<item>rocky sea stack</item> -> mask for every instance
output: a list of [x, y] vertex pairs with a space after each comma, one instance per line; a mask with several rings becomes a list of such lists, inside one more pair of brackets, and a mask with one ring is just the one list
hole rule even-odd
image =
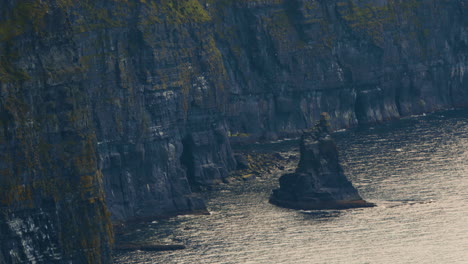
[[311, 131], [304, 132], [300, 141], [300, 161], [295, 172], [281, 176], [279, 180], [280, 188], [274, 190], [270, 198], [271, 203], [282, 207], [307, 210], [314, 209], [341, 209], [361, 207], [371, 207], [376, 205], [362, 199], [358, 192], [344, 174], [342, 168], [339, 163], [337, 147], [330, 135], [328, 120], [328, 115], [323, 113], [320, 120]]
[[[75, 264], [112, 264], [113, 224], [154, 219], [185, 213], [202, 213], [207, 210], [203, 200], [194, 190], [228, 181], [229, 174], [237, 168], [247, 170], [248, 163], [234, 156], [232, 144], [293, 137], [313, 126], [322, 112], [330, 112], [332, 129], [346, 128], [445, 109], [468, 107], [468, 5], [466, 0], [433, 1], [423, 0], [239, 0], [235, 1], [193, 0], [0, 0], [0, 263]], [[271, 199], [278, 204], [314, 204], [305, 201], [319, 195], [316, 201], [359, 201], [360, 197], [341, 173], [332, 141], [312, 135], [304, 135], [302, 161], [297, 173], [282, 178], [282, 186]], [[243, 179], [252, 179], [256, 176], [249, 172]]]

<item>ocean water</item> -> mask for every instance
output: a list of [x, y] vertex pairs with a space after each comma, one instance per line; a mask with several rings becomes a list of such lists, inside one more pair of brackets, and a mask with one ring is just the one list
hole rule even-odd
[[[254, 181], [240, 182], [224, 186], [205, 195], [211, 215], [201, 216], [184, 216], [132, 226], [131, 232], [118, 239], [137, 239], [183, 243], [188, 247], [184, 250], [161, 252], [116, 252], [115, 263], [324, 263], [468, 263], [468, 111], [457, 110], [410, 118], [375, 126], [364, 126], [351, 130], [334, 134], [340, 151], [341, 162], [347, 175], [364, 199], [378, 204], [373, 208], [341, 210], [299, 211], [276, 207], [268, 203], [268, 198], [282, 172], [264, 176]], [[290, 141], [271, 145], [264, 147], [288, 155], [295, 151], [297, 142]], [[295, 168], [293, 163], [285, 170]]]

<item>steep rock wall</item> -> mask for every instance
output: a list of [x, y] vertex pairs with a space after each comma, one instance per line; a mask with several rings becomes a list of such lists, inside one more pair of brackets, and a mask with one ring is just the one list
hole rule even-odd
[[92, 121], [91, 103], [84, 86], [84, 71], [78, 62], [79, 56], [69, 26], [61, 12], [53, 5], [47, 5], [37, 1], [1, 1], [0, 6], [0, 40], [0, 238], [0, 263], [111, 263], [110, 249], [112, 241], [112, 226], [105, 204], [102, 183], [102, 172], [98, 169], [96, 151], [96, 136]]
[[142, 3], [122, 1], [90, 1], [70, 4], [68, 12], [83, 67], [87, 69], [86, 89], [91, 97], [97, 136], [100, 167], [103, 171], [108, 206], [115, 220], [127, 220], [167, 215], [176, 213], [206, 210], [203, 201], [192, 194], [190, 184], [212, 184], [227, 178], [227, 171], [235, 167], [227, 134], [227, 128], [221, 111], [226, 98], [224, 87], [226, 79], [222, 61], [208, 25], [210, 17], [197, 1], [165, 1]]
[[[2, 208], [0, 236], [2, 243], [0, 258], [23, 260], [32, 258], [49, 263], [71, 260], [86, 262], [86, 258], [108, 260], [109, 223], [103, 196], [114, 220], [124, 221], [205, 209], [203, 201], [191, 192], [192, 186], [222, 182], [235, 164], [230, 146], [233, 136], [271, 139], [280, 136], [294, 135], [313, 124], [321, 112], [329, 112], [333, 128], [340, 128], [368, 122], [380, 122], [402, 116], [440, 109], [466, 106], [468, 89], [466, 72], [468, 46], [467, 5], [464, 0], [346, 0], [321, 1], [313, 0], [152, 0], [130, 1], [120, 0], [76, 1], [2, 0], [0, 4], [0, 83], [2, 91], [0, 105]], [[34, 234], [51, 234], [49, 244]], [[45, 244], [57, 245], [55, 251], [40, 247]], [[79, 226], [84, 222], [89, 227], [84, 234]]]
[[213, 1], [209, 8], [214, 14], [216, 35], [231, 82], [227, 116], [232, 133], [262, 133], [269, 138], [276, 133], [286, 134], [298, 129], [310, 128], [323, 110], [331, 114], [333, 128], [347, 127], [366, 122], [379, 122], [404, 116], [446, 108], [466, 106], [467, 80], [465, 73], [467, 61], [467, 4], [463, 1], [371, 1], [367, 0], [345, 1], [294, 0], [289, 1]]

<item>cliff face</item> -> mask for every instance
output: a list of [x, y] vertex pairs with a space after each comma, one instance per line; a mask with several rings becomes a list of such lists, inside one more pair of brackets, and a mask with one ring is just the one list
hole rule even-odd
[[129, 220], [205, 209], [203, 201], [191, 193], [191, 186], [222, 182], [235, 164], [230, 147], [232, 135], [271, 138], [293, 134], [312, 125], [322, 111], [330, 113], [333, 129], [369, 122], [376, 122], [437, 109], [466, 106], [468, 89], [466, 70], [468, 49], [467, 4], [462, 0], [429, 1], [365, 0], [358, 1], [270, 0], [183, 0], [179, 1], [157, 0], [126, 1], [122, 0], [78, 1], [1, 0], [0, 5], [0, 124], [1, 172], [0, 259], [35, 260], [48, 263], [87, 258], [108, 260], [109, 222], [106, 205], [115, 220]]
[[221, 110], [227, 96], [224, 86], [225, 79], [221, 55], [217, 49], [208, 24], [209, 16], [199, 3], [195, 1], [132, 3], [125, 1], [90, 1], [70, 5], [68, 11], [83, 66], [87, 69], [86, 89], [90, 95], [98, 142], [99, 166], [103, 172], [108, 207], [116, 220], [126, 220], [158, 216], [191, 211], [206, 210], [203, 201], [192, 194], [190, 184], [211, 184], [224, 179], [227, 175], [227, 171], [235, 167], [227, 135], [227, 128]]
[[53, 7], [34, 2], [2, 1], [0, 5], [1, 20], [0, 25], [1, 33], [0, 90], [0, 263], [109, 263], [112, 238], [112, 227], [105, 204], [102, 183], [102, 173], [97, 164], [96, 147], [96, 135], [93, 124], [91, 104], [84, 85], [85, 74], [79, 62], [79, 55], [69, 27], [64, 16]]
[[367, 122], [378, 122], [412, 114], [450, 107], [466, 106], [467, 78], [465, 74], [467, 45], [467, 5], [462, 1], [343, 1], [309, 1], [295, 0], [291, 1], [221, 1], [230, 3], [223, 7], [221, 3], [212, 5], [223, 10], [215, 13], [218, 20], [215, 24], [218, 41], [231, 82], [229, 106], [227, 114], [231, 131], [249, 133], [275, 132], [280, 134], [287, 133], [297, 129], [311, 127], [322, 111], [330, 113], [333, 128], [345, 127]]

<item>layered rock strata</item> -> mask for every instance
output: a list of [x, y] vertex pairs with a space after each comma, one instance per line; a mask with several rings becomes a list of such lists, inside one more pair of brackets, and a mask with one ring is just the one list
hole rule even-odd
[[375, 205], [364, 201], [352, 184], [345, 176], [342, 168], [339, 163], [338, 150], [329, 132], [329, 125], [324, 115], [312, 131], [306, 132], [302, 135], [300, 143], [300, 160], [297, 168], [295, 172], [281, 176], [279, 180], [280, 188], [274, 190], [270, 198], [270, 202], [276, 205], [289, 208], [309, 210], [312, 209], [342, 209], [360, 207], [371, 207]]
[[[63, 13], [38, 1], [0, 1], [0, 193], [0, 264], [30, 263], [111, 263], [112, 227], [109, 213], [106, 207], [102, 171], [98, 166], [96, 131], [94, 127], [90, 99], [84, 85], [85, 73], [79, 62], [78, 46], [73, 40], [72, 30]], [[34, 18], [44, 24], [31, 24]], [[39, 27], [48, 29], [39, 32]]]
[[[467, 92], [468, 6], [464, 0], [437, 1], [415, 0], [406, 1], [394, 0], [235, 0], [148, 0], [142, 1], [106, 0], [0, 0], [0, 172], [2, 209], [0, 235], [0, 260], [45, 263], [87, 259], [109, 261], [109, 218], [106, 205], [115, 221], [123, 221], [205, 210], [204, 202], [190, 191], [193, 186], [221, 182], [236, 165], [230, 146], [231, 139], [269, 139], [298, 134], [301, 130], [312, 126], [322, 111], [330, 112], [333, 129], [369, 122], [379, 122], [412, 114], [468, 105]], [[50, 242], [44, 243], [34, 234], [50, 234]], [[53, 249], [41, 249], [40, 244], [53, 245]], [[29, 241], [38, 241], [33, 248]], [[94, 231], [82, 232], [83, 227]]]

